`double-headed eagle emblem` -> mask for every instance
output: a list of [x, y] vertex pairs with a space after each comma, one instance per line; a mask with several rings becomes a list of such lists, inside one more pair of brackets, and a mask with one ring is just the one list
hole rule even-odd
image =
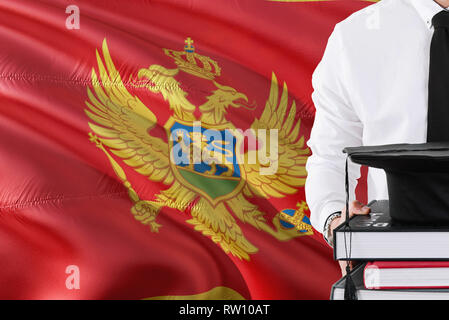
[[[128, 190], [130, 198], [134, 204], [131, 211], [135, 218], [142, 223], [150, 226], [151, 231], [157, 232], [161, 226], [157, 221], [158, 214], [163, 207], [170, 207], [190, 214], [189, 224], [216, 243], [227, 253], [249, 260], [249, 256], [258, 250], [245, 236], [235, 218], [284, 242], [298, 236], [312, 234], [312, 229], [304, 212], [307, 208], [304, 202], [298, 203], [298, 208], [280, 211], [270, 222], [266, 221], [264, 212], [249, 200], [256, 197], [268, 198], [272, 197], [281, 198], [295, 193], [304, 185], [306, 176], [305, 165], [309, 151], [304, 145], [304, 138], [300, 136], [300, 121], [295, 119], [296, 110], [295, 101], [288, 107], [288, 91], [285, 82], [280, 96], [277, 78], [273, 72], [270, 92], [261, 116], [255, 119], [250, 128], [252, 133], [260, 129], [277, 130], [278, 155], [275, 159], [277, 171], [268, 175], [260, 175], [261, 169], [268, 165], [259, 161], [245, 161], [256, 151], [242, 148], [244, 137], [226, 117], [229, 108], [249, 107], [247, 95], [229, 86], [218, 83], [215, 79], [222, 73], [216, 61], [208, 57], [195, 53], [191, 38], [184, 51], [163, 49], [167, 56], [173, 58], [178, 68], [169, 69], [157, 64], [138, 71], [138, 86], [148, 89], [156, 95], [161, 95], [168, 105], [172, 115], [164, 125], [167, 136], [167, 141], [148, 132], [157, 125], [157, 118], [154, 112], [137, 97], [129, 92], [114, 64], [105, 39], [102, 46], [102, 53], [96, 52], [98, 72], [93, 67], [91, 87], [87, 89], [86, 113], [90, 120], [90, 138], [106, 155], [116, 174]], [[212, 81], [216, 88], [206, 99], [205, 103], [197, 107], [187, 100], [188, 93], [183, 90], [175, 76], [181, 71]], [[153, 181], [162, 183], [168, 187], [149, 200], [140, 198], [127, 178], [124, 165]], [[195, 146], [203, 155], [200, 162], [194, 163], [190, 156], [195, 153]], [[216, 156], [217, 152], [229, 161], [219, 162]], [[195, 125], [200, 138], [194, 144]], [[186, 158], [181, 161], [172, 161], [179, 154]], [[198, 109], [201, 115], [198, 119], [194, 112]], [[231, 136], [226, 142], [219, 137]], [[244, 161], [236, 161], [237, 157]]]

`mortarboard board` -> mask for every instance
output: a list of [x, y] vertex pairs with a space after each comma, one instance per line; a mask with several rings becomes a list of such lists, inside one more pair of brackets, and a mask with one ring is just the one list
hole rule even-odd
[[345, 148], [344, 151], [352, 162], [376, 168], [384, 169], [387, 179], [390, 214], [394, 222], [421, 224], [449, 224], [449, 142], [432, 142], [421, 144], [402, 144]]

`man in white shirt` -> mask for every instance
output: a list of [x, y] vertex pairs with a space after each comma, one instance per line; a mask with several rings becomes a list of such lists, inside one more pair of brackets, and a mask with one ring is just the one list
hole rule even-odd
[[[325, 239], [329, 240], [333, 229], [344, 221], [344, 216], [339, 213], [344, 210], [345, 198], [344, 177], [345, 157], [341, 149], [352, 146], [393, 144], [400, 143], [425, 143], [427, 136], [428, 93], [430, 46], [434, 29], [432, 25], [432, 17], [449, 6], [449, 0], [383, 0], [355, 13], [342, 22], [338, 23], [329, 39], [323, 58], [314, 73], [312, 80], [314, 91], [312, 96], [316, 109], [315, 121], [308, 144], [312, 151], [312, 156], [308, 159], [307, 166], [308, 176], [305, 188], [307, 201], [311, 211], [311, 221], [316, 230], [323, 232]], [[383, 170], [370, 168], [368, 176], [368, 200], [388, 199], [386, 179]], [[349, 163], [350, 199], [355, 199], [355, 189], [360, 173], [360, 166]], [[355, 200], [350, 203], [350, 215], [359, 214], [368, 214], [370, 209], [359, 202]]]

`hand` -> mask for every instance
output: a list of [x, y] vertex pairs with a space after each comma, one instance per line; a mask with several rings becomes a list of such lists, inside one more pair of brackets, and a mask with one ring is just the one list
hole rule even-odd
[[[352, 201], [349, 205], [349, 216], [350, 218], [354, 216], [355, 215], [366, 215], [370, 213], [371, 209], [365, 205], [358, 201]], [[334, 219], [331, 223], [329, 229], [330, 229], [332, 233], [334, 229], [346, 221], [346, 206], [342, 209], [342, 213], [341, 217]], [[339, 263], [343, 277], [344, 276], [346, 275], [346, 271], [347, 261], [339, 261]], [[353, 261], [349, 261], [350, 265], [351, 271], [355, 263]]]

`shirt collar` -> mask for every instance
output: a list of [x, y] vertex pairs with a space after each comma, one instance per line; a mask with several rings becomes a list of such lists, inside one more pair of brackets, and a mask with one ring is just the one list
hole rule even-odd
[[440, 6], [440, 5], [433, 0], [410, 0], [412, 4], [426, 24], [429, 29], [432, 28], [432, 17], [441, 11], [445, 9]]

